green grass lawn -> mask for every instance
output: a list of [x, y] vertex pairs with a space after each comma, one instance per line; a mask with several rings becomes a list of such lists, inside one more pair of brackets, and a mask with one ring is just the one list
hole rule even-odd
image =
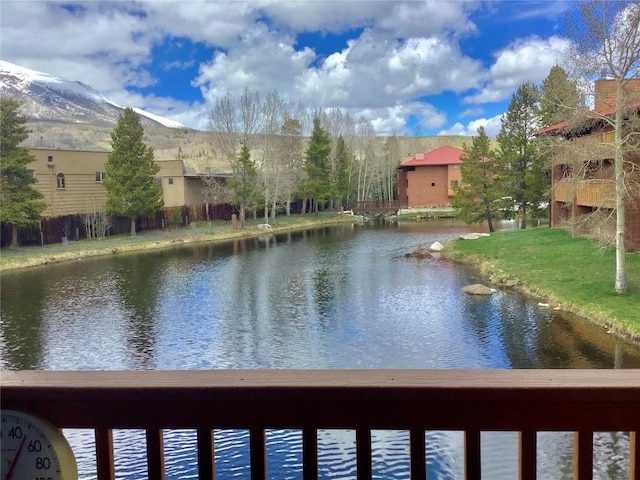
[[473, 240], [456, 240], [449, 246], [451, 257], [469, 260], [479, 264], [485, 274], [494, 276], [497, 280], [516, 279], [528, 290], [547, 299], [550, 303], [609, 326], [613, 329], [636, 339], [640, 339], [640, 252], [627, 252], [626, 260], [629, 294], [615, 294], [615, 248], [601, 248], [593, 241], [582, 238], [572, 238], [566, 230], [543, 227], [524, 230], [495, 232], [491, 236]]

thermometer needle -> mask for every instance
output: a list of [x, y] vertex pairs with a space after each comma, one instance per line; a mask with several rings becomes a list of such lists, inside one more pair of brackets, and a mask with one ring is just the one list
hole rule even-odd
[[5, 480], [12, 480], [13, 478], [13, 474], [15, 470], [16, 466], [27, 437], [25, 436], [19, 446], [17, 450], [12, 463], [5, 477]]

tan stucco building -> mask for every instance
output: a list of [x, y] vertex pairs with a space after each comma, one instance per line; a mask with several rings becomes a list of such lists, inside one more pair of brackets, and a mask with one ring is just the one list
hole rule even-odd
[[[37, 180], [35, 187], [43, 193], [47, 207], [41, 216], [50, 217], [78, 214], [105, 210], [106, 194], [102, 181], [104, 177], [104, 168], [109, 152], [60, 150], [54, 149], [30, 149], [30, 151], [37, 160], [28, 165]], [[183, 160], [155, 160], [160, 167], [156, 180], [163, 190], [164, 207], [174, 207], [186, 205], [199, 205], [205, 202], [202, 192], [202, 178], [205, 174], [185, 174]]]

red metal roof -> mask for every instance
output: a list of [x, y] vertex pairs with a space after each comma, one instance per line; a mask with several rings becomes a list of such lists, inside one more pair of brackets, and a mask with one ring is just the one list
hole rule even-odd
[[449, 146], [442, 146], [426, 153], [418, 153], [414, 155], [408, 155], [400, 167], [417, 166], [433, 166], [442, 165], [463, 164], [459, 157], [465, 153], [462, 149]]
[[[591, 120], [600, 118], [604, 116], [611, 116], [615, 111], [615, 107], [611, 107], [600, 111], [600, 112], [589, 111], [583, 116], [579, 116], [569, 121], [563, 121], [542, 129], [535, 133], [538, 135], [542, 135], [561, 130], [565, 127], [571, 125], [580, 124], [587, 120]], [[633, 109], [640, 108], [640, 101], [633, 102], [625, 106], [625, 109]]]

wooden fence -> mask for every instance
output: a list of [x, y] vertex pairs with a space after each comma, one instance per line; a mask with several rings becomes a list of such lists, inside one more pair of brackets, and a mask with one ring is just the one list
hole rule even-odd
[[[39, 227], [19, 229], [19, 245], [24, 246], [35, 246], [59, 243], [65, 238], [70, 241], [76, 241], [86, 239], [87, 235], [86, 227], [81, 214], [42, 218]], [[136, 219], [136, 232], [143, 232], [169, 228], [173, 214], [176, 209], [180, 209], [184, 223], [211, 220], [230, 220], [235, 208], [229, 204], [209, 205], [209, 211], [207, 216], [207, 204], [161, 208], [154, 217]], [[112, 216], [110, 220], [110, 225], [106, 236], [122, 235], [130, 232], [130, 220], [124, 217]], [[9, 246], [11, 239], [11, 227], [2, 223], [0, 233], [1, 247]]]

